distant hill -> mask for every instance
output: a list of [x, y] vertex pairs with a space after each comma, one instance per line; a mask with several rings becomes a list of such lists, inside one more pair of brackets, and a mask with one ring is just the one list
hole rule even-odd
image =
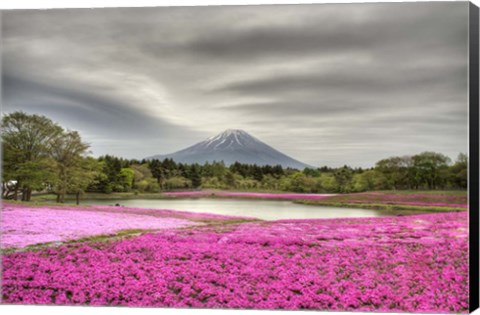
[[177, 162], [190, 164], [195, 163], [204, 164], [205, 162], [222, 161], [228, 166], [236, 162], [247, 164], [268, 165], [280, 165], [285, 168], [287, 167], [299, 169], [303, 169], [310, 166], [294, 159], [278, 151], [242, 130], [235, 130], [229, 129], [213, 137], [182, 150], [170, 154], [162, 155], [154, 155], [145, 159], [161, 159], [170, 158]]

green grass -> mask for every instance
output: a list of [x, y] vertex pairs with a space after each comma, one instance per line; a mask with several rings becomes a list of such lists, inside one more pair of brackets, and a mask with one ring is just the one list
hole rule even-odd
[[373, 191], [373, 192], [389, 194], [410, 195], [430, 195], [451, 196], [467, 196], [468, 192], [465, 190], [386, 190], [382, 191]]
[[[78, 206], [75, 204], [56, 203], [56, 202], [51, 200], [33, 199], [32, 195], [32, 200], [28, 202], [26, 201], [4, 200], [1, 201], [4, 202], [2, 203], [23, 205], [31, 207], [42, 207], [46, 206], [53, 207], [76, 207]], [[90, 205], [80, 204], [78, 207], [86, 208], [91, 207]]]
[[118, 239], [130, 237], [138, 235], [155, 231], [157, 231], [153, 229], [128, 229], [126, 230], [122, 230], [116, 233], [95, 235], [72, 240], [60, 242], [61, 241], [54, 242], [50, 242], [34, 244], [21, 248], [9, 248], [1, 251], [6, 254], [16, 252], [34, 251], [49, 247], [60, 245], [76, 244], [88, 242], [101, 242], [112, 241]]
[[[453, 206], [417, 205], [402, 204], [401, 202], [413, 202], [462, 204], [467, 203], [467, 191], [452, 191], [438, 190], [434, 191], [412, 190], [407, 191], [380, 191], [361, 193], [340, 194], [320, 200], [301, 200], [296, 202], [304, 204], [320, 206], [360, 208], [378, 210], [393, 214], [408, 214], [430, 212], [440, 212], [465, 211], [468, 209]], [[391, 197], [395, 195], [398, 197]]]
[[[80, 201], [80, 205], [82, 202], [82, 200], [111, 200], [134, 199], [171, 199], [171, 198], [160, 193], [142, 193], [126, 192], [122, 193], [116, 192], [111, 194], [101, 193], [86, 193], [81, 196]], [[32, 201], [43, 202], [56, 202], [56, 194], [42, 194], [40, 195], [32, 195]], [[65, 201], [75, 202], [76, 200], [75, 195], [66, 195]]]
[[304, 200], [295, 200], [294, 202], [306, 205], [319, 206], [324, 206], [344, 208], [356, 208], [376, 210], [384, 211], [389, 212], [396, 212], [397, 215], [400, 210], [404, 214], [411, 214], [429, 212], [453, 212], [468, 211], [464, 208], [450, 207], [421, 206], [393, 204], [369, 203], [364, 203], [332, 202], [326, 201]]
[[[167, 196], [160, 193], [145, 193], [123, 192], [115, 192], [110, 194], [102, 193], [85, 193], [80, 200], [80, 204], [82, 204], [82, 200], [108, 200], [137, 199], [172, 199], [187, 198], [182, 196]], [[395, 191], [391, 190], [387, 190], [383, 191], [371, 191], [377, 193], [407, 195], [428, 195], [451, 196], [458, 196], [460, 197], [467, 196], [467, 191], [453, 190], [436, 190], [432, 191], [418, 190], [400, 190]], [[32, 203], [42, 203], [48, 205], [48, 203], [54, 204], [56, 201], [56, 194], [43, 194], [32, 196]], [[258, 199], [265, 199], [260, 197], [256, 198], [252, 197], [227, 197], [215, 195], [215, 192], [220, 190], [213, 190], [205, 190], [207, 191], [211, 191], [212, 195], [190, 196], [188, 198], [225, 198], [229, 199], [233, 198]], [[295, 193], [293, 192], [288, 192], [264, 190], [242, 190], [242, 192], [273, 193]], [[76, 200], [75, 195], [67, 195], [65, 201], [70, 204]], [[350, 194], [341, 194], [338, 196], [354, 195], [358, 193], [352, 193]], [[228, 190], [221, 190], [222, 191], [230, 191]]]
[[[457, 211], [467, 211], [463, 208], [449, 207], [407, 205], [386, 203], [381, 196], [391, 194], [402, 196], [413, 195], [424, 195], [418, 201], [428, 201], [426, 196], [443, 196], [452, 198], [459, 198], [466, 203], [467, 191], [451, 190], [438, 190], [432, 191], [418, 190], [390, 191], [378, 191], [363, 193], [340, 194], [320, 200], [292, 200], [293, 202], [316, 206], [345, 207], [360, 208], [378, 210], [392, 212], [396, 211], [409, 212], [434, 212]], [[81, 199], [96, 200], [107, 200], [136, 199], [174, 199], [197, 198], [245, 199], [254, 199], [263, 200], [266, 198], [258, 197], [228, 197], [215, 195], [216, 190], [211, 190], [212, 194], [204, 195], [198, 197], [192, 196], [187, 197], [179, 196], [166, 196], [159, 193], [135, 193], [131, 192], [125, 193], [113, 193], [109, 194], [99, 193], [86, 193]], [[55, 203], [56, 195], [52, 194], [44, 194], [40, 195], [32, 196], [32, 201], [27, 203], [22, 203], [32, 206], [62, 206], [59, 204]], [[193, 221], [201, 222], [207, 224], [213, 224], [218, 223], [218, 220], [210, 219], [190, 219]], [[67, 201], [75, 201], [75, 196], [71, 195], [66, 198]], [[369, 195], [369, 193], [382, 193], [377, 196]], [[349, 202], [354, 199], [358, 199], [358, 202]], [[75, 206], [72, 203], [68, 203], [69, 206]], [[84, 205], [80, 202], [82, 207], [89, 207]], [[277, 200], [270, 197], [269, 200]]]
[[[188, 197], [169, 196], [162, 194], [170, 191], [165, 191], [160, 193], [142, 193], [126, 192], [100, 193], [86, 193], [81, 196], [80, 201], [80, 205], [82, 202], [82, 200], [113, 200], [136, 199], [171, 199], [186, 198]], [[31, 196], [32, 202], [56, 202], [57, 195], [53, 194], [39, 194]], [[238, 190], [224, 190], [206, 189], [203, 191], [207, 191], [213, 193], [210, 195], [203, 195], [198, 197], [194, 196], [188, 198], [220, 198], [220, 196], [215, 195], [216, 192], [227, 191], [231, 191], [238, 192]], [[277, 191], [263, 190], [261, 191], [257, 190], [241, 190], [241, 192], [273, 193], [290, 193], [288, 192]], [[76, 202], [76, 196], [74, 195], [65, 195], [65, 202]]]

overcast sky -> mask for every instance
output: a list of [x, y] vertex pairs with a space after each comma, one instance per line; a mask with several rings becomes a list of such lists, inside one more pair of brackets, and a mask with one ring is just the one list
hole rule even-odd
[[467, 34], [468, 2], [454, 3], [322, 4], [315, 5], [100, 9], [2, 11], [3, 113], [19, 110], [46, 115], [66, 128], [80, 131], [95, 156], [108, 153], [131, 159], [174, 152], [229, 128], [242, 129], [286, 154], [311, 165], [330, 165], [373, 166], [376, 161], [385, 157], [431, 151], [441, 152], [454, 159], [459, 152], [467, 152], [467, 122], [468, 108], [467, 85]]

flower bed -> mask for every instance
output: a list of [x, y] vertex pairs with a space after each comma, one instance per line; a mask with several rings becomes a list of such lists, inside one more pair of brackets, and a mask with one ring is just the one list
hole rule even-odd
[[411, 216], [352, 219], [291, 220], [237, 224], [225, 226], [197, 227], [187, 230], [166, 230], [117, 241], [66, 245], [32, 252], [13, 253], [3, 256], [3, 291], [5, 303], [28, 304], [111, 305], [228, 308], [345, 310], [399, 312], [468, 312], [468, 257], [467, 212]]
[[31, 245], [52, 242], [62, 242], [96, 235], [113, 234], [125, 230], [153, 230], [183, 227], [197, 225], [204, 223], [217, 223], [241, 220], [247, 218], [206, 213], [198, 213], [182, 211], [104, 206], [88, 206], [84, 207], [62, 206], [43, 206], [39, 207], [5, 203], [2, 208], [2, 237], [1, 242], [2, 248], [19, 248]]

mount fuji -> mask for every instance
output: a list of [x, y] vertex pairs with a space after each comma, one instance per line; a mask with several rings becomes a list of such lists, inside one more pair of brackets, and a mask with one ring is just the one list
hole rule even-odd
[[282, 153], [273, 148], [242, 130], [229, 129], [225, 131], [187, 148], [167, 155], [154, 155], [146, 159], [162, 159], [170, 158], [177, 162], [189, 164], [195, 163], [204, 164], [205, 162], [222, 161], [228, 166], [236, 162], [246, 164], [269, 165], [280, 165], [285, 168], [289, 167], [302, 170], [309, 166]]

